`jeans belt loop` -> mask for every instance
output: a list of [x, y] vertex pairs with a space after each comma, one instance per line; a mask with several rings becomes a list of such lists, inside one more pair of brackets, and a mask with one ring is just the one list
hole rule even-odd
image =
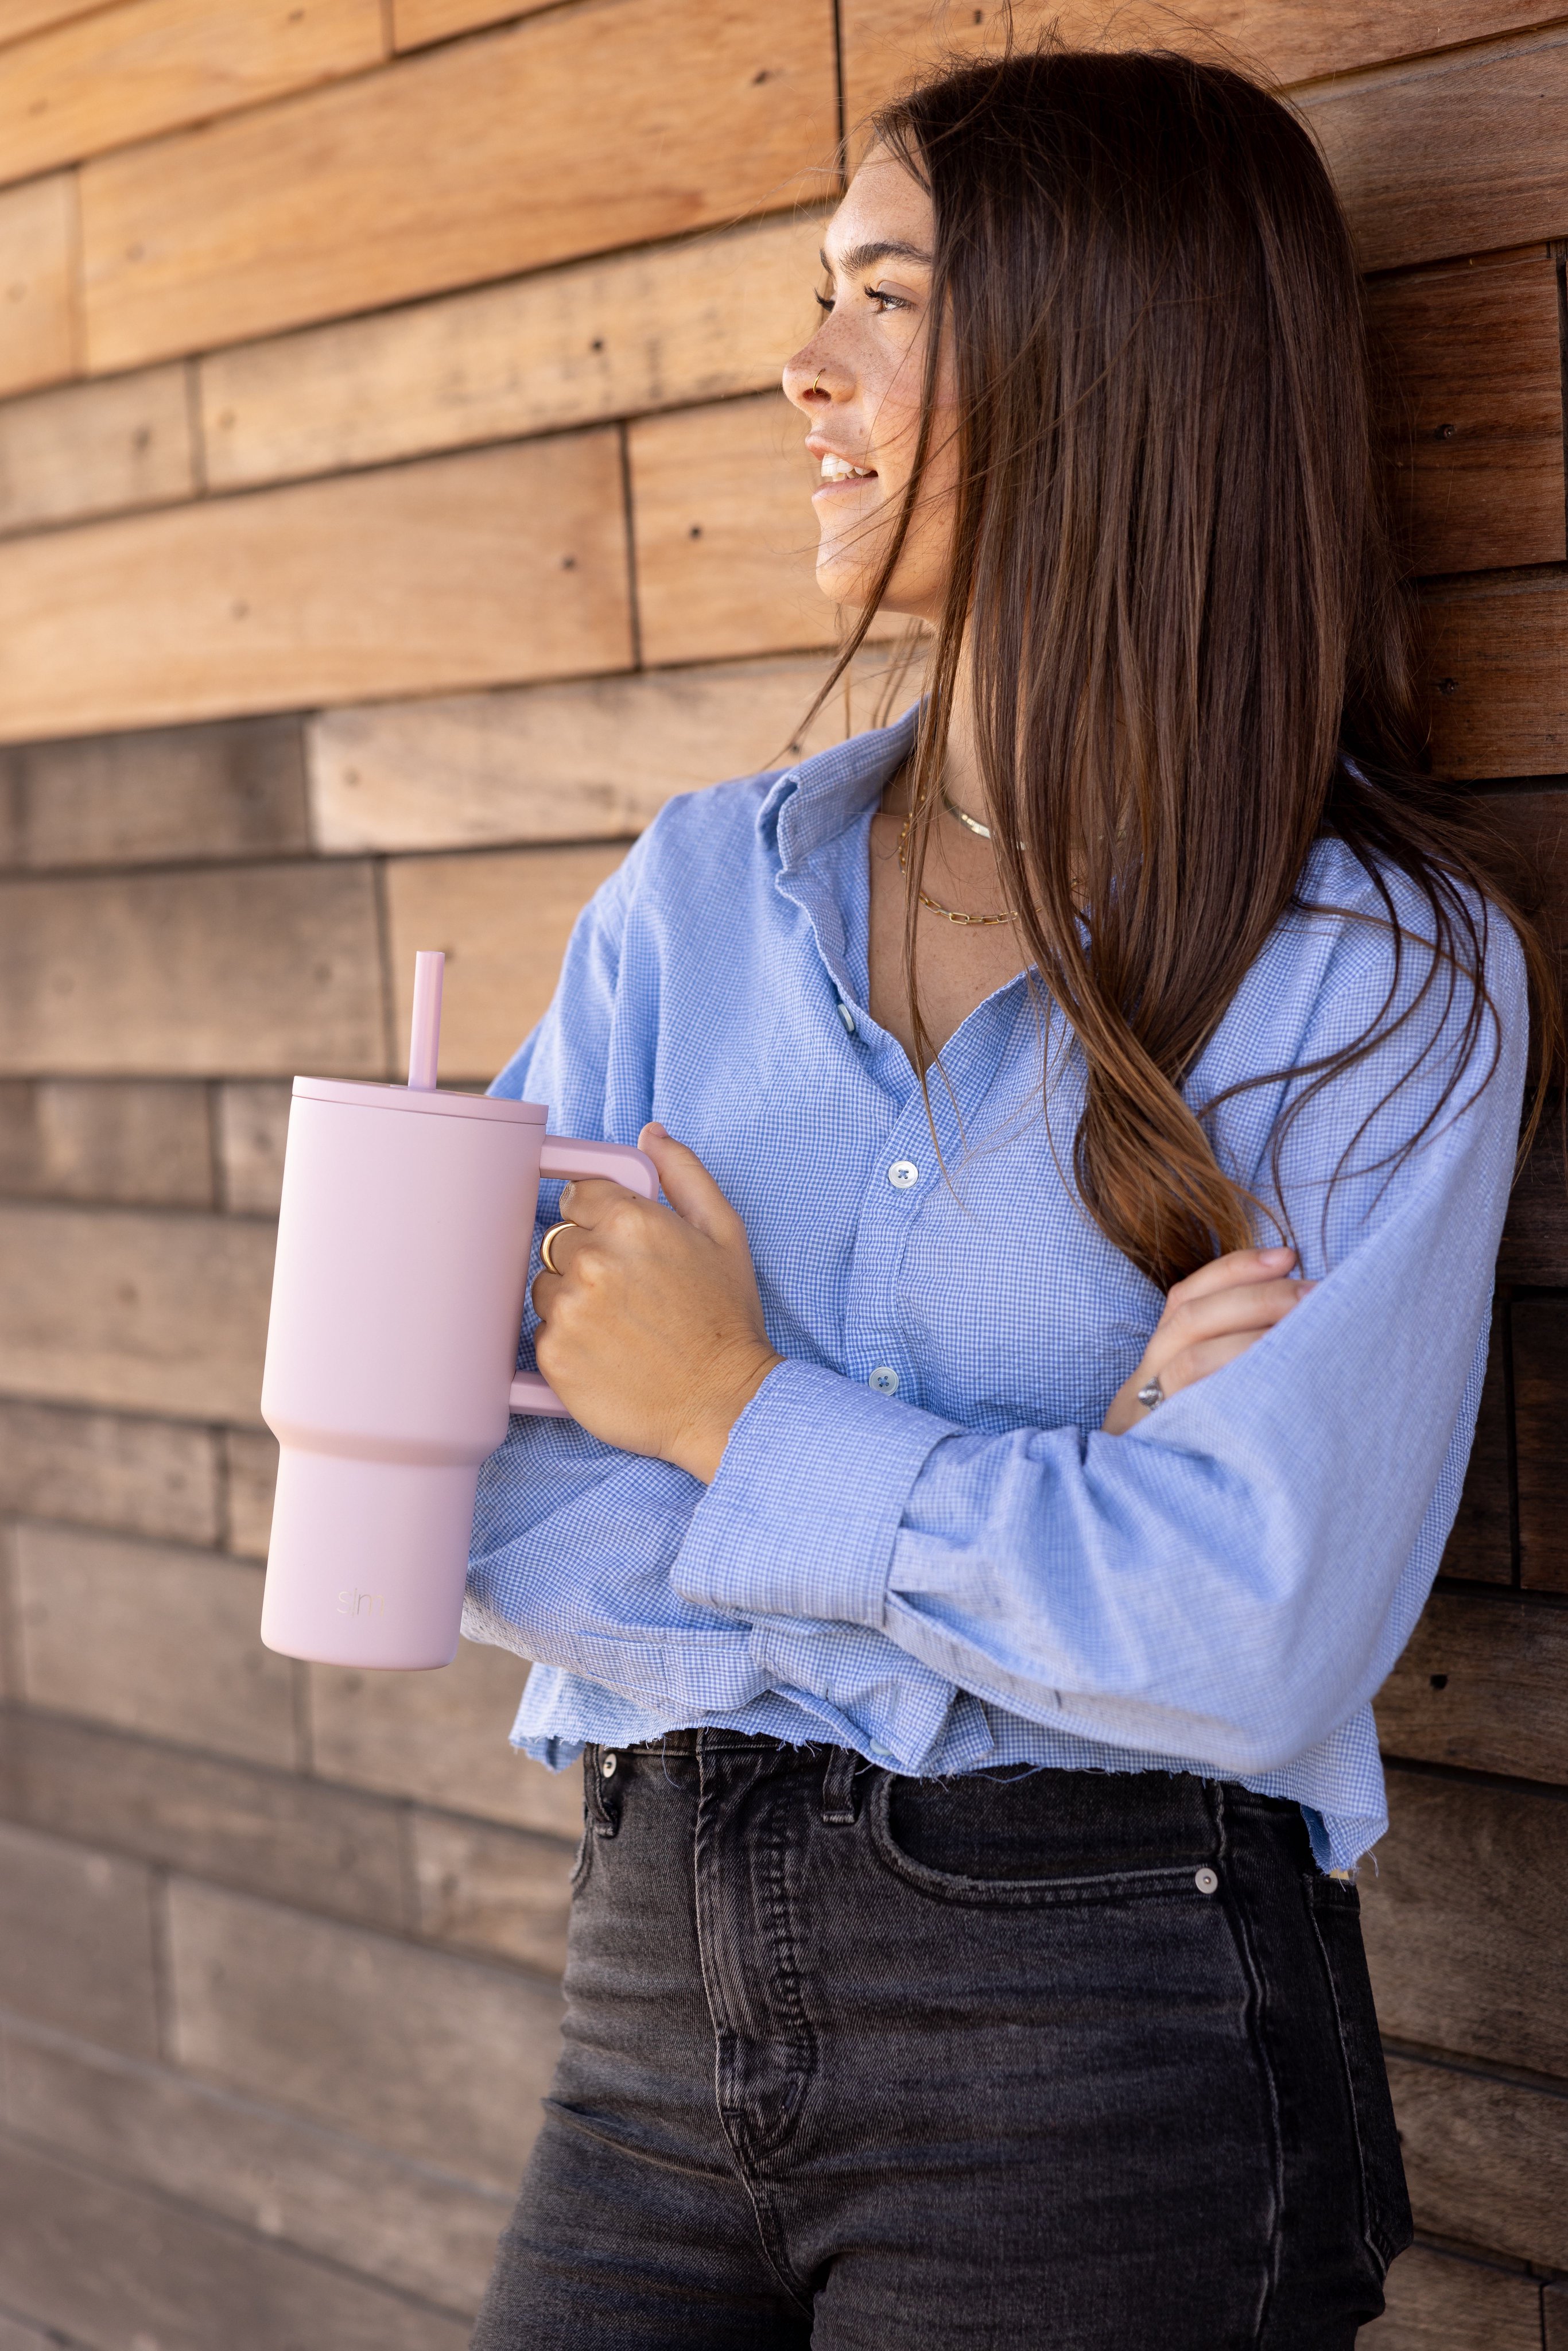
[[854, 1778], [861, 1761], [855, 1750], [837, 1745], [831, 1750], [824, 1773], [821, 1802], [821, 1820], [828, 1825], [852, 1825], [856, 1818]]

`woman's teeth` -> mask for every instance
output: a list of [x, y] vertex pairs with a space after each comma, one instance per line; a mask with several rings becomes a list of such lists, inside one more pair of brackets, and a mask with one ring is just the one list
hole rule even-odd
[[875, 470], [858, 468], [836, 455], [827, 455], [822, 457], [821, 465], [821, 479], [825, 482], [834, 482], [872, 477]]

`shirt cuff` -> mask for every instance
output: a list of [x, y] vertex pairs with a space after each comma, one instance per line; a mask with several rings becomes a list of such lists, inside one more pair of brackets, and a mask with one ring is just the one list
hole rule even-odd
[[672, 1573], [675, 1590], [688, 1601], [747, 1616], [781, 1615], [881, 1626], [894, 1549], [908, 1497], [935, 1446], [962, 1431], [936, 1416], [878, 1395], [821, 1365], [786, 1361], [768, 1375], [734, 1426], [716, 1477], [697, 1504]]

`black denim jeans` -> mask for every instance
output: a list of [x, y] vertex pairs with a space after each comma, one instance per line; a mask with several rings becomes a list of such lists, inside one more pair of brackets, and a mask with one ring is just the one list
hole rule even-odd
[[1317, 1873], [1296, 1808], [1194, 1776], [1029, 1771], [919, 1782], [870, 1768], [847, 1751], [706, 1731], [586, 1758], [587, 1822], [575, 1884], [565, 2045], [546, 2118], [474, 2337], [476, 2351], [1338, 2351], [1381, 2310], [1384, 2269], [1409, 2237], [1409, 2215], [1352, 1886]]

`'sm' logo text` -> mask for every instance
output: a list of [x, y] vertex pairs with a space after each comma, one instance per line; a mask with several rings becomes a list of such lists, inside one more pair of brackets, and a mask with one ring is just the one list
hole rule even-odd
[[346, 1616], [385, 1616], [385, 1596], [352, 1589], [340, 1592], [337, 1601], [337, 1612]]

